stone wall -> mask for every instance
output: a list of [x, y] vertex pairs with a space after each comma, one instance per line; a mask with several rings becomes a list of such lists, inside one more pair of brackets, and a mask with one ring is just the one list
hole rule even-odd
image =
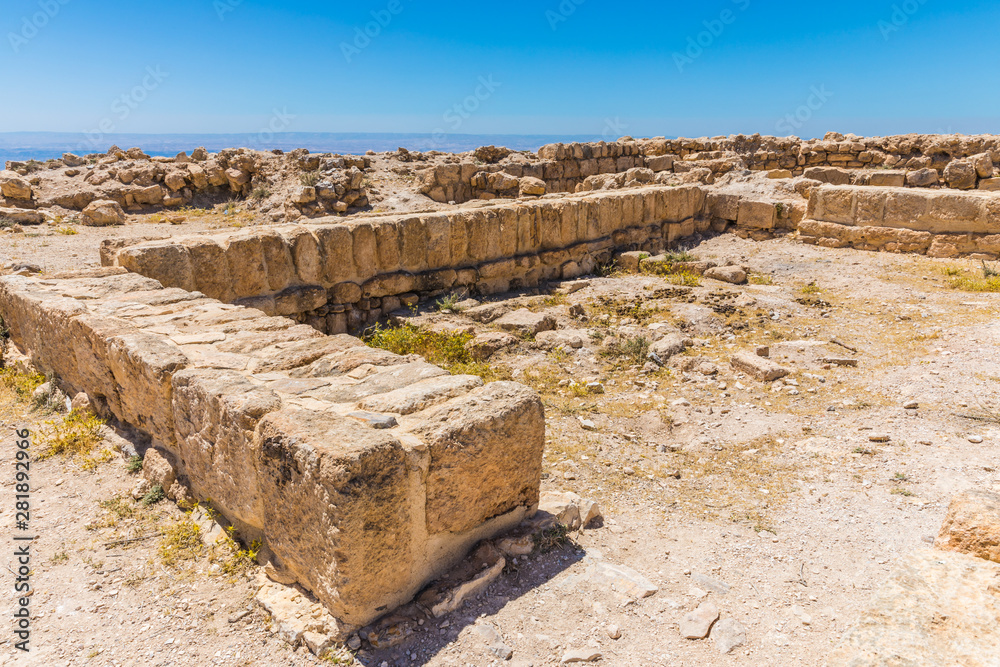
[[704, 217], [705, 193], [697, 185], [674, 188], [653, 187], [520, 202], [488, 207], [417, 215], [359, 219], [338, 224], [317, 221], [306, 224], [155, 241], [122, 248], [106, 246], [102, 261], [186, 290], [197, 290], [215, 299], [252, 306], [270, 314], [295, 316], [319, 330], [331, 333], [354, 331], [418, 297], [466, 288], [481, 294], [499, 293], [553, 279], [578, 277], [611, 260], [614, 250], [660, 250], [679, 239], [707, 229], [712, 219]]
[[[961, 189], [980, 187], [984, 189], [1000, 188], [1000, 180], [993, 180], [993, 163], [1000, 163], [1000, 136], [914, 135], [869, 138], [831, 133], [823, 139], [806, 140], [755, 135], [689, 139], [624, 139], [617, 142], [554, 144], [541, 147], [534, 161], [518, 155], [487, 165], [470, 161], [439, 166], [423, 171], [419, 190], [439, 202], [501, 197], [519, 197], [519, 178], [528, 177], [542, 179], [548, 192], [576, 192], [588, 176], [623, 173], [634, 168], [650, 169], [654, 173], [670, 172], [681, 174], [705, 167], [717, 176], [733, 170], [787, 171], [789, 176], [807, 175], [810, 168], [842, 168], [852, 180], [836, 181], [837, 185], [854, 182], [853, 170], [896, 170], [898, 174], [875, 176], [872, 185], [946, 186]], [[868, 184], [866, 173], [857, 184]]]
[[166, 491], [170, 497], [207, 500], [238, 528], [244, 540], [262, 539], [276, 569], [313, 592], [341, 623], [345, 634], [410, 600], [427, 582], [452, 566], [476, 542], [513, 527], [533, 511], [538, 501], [544, 434], [544, 411], [536, 393], [516, 383], [484, 384], [477, 376], [452, 376], [433, 365], [369, 348], [350, 336], [325, 336], [310, 327], [179, 289], [164, 289], [157, 281], [118, 270], [121, 274], [53, 281], [13, 276], [0, 278], [0, 315], [9, 328], [11, 341], [41, 371], [55, 374], [68, 393], [85, 392], [99, 412], [141, 430], [178, 471], [178, 483]]
[[370, 157], [319, 155], [301, 149], [281, 154], [243, 149], [226, 149], [212, 155], [202, 148], [173, 157], [149, 156], [136, 147], [126, 151], [113, 147], [106, 153], [82, 157], [66, 153], [62, 159], [45, 162], [7, 162], [7, 170], [0, 172], [0, 206], [26, 209], [58, 207], [70, 210], [83, 210], [94, 201], [113, 201], [129, 212], [139, 213], [236, 198], [248, 199], [275, 220], [279, 219], [339, 214], [369, 206], [363, 171], [371, 166]]
[[920, 190], [903, 188], [839, 186], [824, 186], [813, 191], [805, 218], [798, 226], [800, 236], [804, 242], [830, 247], [854, 247], [862, 249], [920, 253], [936, 257], [968, 255], [989, 259], [1000, 257], [1000, 195], [978, 192]]

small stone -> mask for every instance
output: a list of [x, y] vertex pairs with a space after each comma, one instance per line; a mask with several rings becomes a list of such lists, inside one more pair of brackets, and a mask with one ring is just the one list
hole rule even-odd
[[582, 418], [579, 419], [581, 426], [584, 430], [591, 431], [597, 431], [597, 425], [593, 421]]
[[720, 616], [720, 612], [716, 606], [710, 602], [706, 602], [701, 605], [694, 611], [684, 616], [680, 623], [680, 628], [681, 634], [684, 638], [694, 640], [703, 639], [708, 636], [711, 629]]
[[875, 443], [887, 443], [891, 441], [891, 436], [887, 434], [876, 433], [869, 436], [869, 441]]
[[359, 650], [361, 647], [361, 641], [360, 637], [356, 633], [349, 638], [347, 642], [347, 646], [350, 650], [355, 651]]
[[606, 629], [607, 634], [609, 638], [613, 640], [617, 640], [621, 638], [622, 633], [618, 625], [609, 625]]
[[969, 442], [973, 444], [979, 444], [983, 442], [984, 441], [983, 437], [979, 436], [970, 436], [968, 439]]
[[586, 386], [589, 393], [596, 394], [605, 394], [605, 389], [603, 384], [599, 382], [589, 382]]
[[727, 654], [737, 647], [742, 646], [746, 643], [746, 632], [744, 626], [732, 618], [726, 618], [716, 623], [711, 632], [711, 638], [718, 650], [723, 654]]
[[904, 409], [919, 409], [919, 402], [915, 400], [910, 400], [903, 404]]

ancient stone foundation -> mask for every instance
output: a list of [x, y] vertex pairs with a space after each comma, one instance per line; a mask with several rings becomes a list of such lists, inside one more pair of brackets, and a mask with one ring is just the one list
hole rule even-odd
[[682, 238], [708, 229], [713, 218], [705, 216], [705, 193], [695, 185], [675, 188], [655, 187], [545, 199], [423, 215], [371, 218], [336, 224], [322, 221], [294, 226], [149, 242], [122, 248], [107, 246], [101, 260], [157, 280], [166, 286], [195, 290], [221, 301], [245, 304], [271, 314], [292, 316], [330, 334], [353, 331], [421, 296], [465, 288], [483, 295], [536, 285], [545, 280], [577, 277], [611, 261], [614, 250], [646, 249], [657, 251]]
[[920, 190], [884, 187], [825, 186], [813, 191], [805, 219], [798, 226], [801, 238], [806, 242], [829, 247], [853, 247], [861, 249], [919, 253], [935, 257], [953, 257], [966, 254], [990, 260], [1000, 255], [1000, 196], [988, 193], [947, 190]]
[[521, 385], [503, 382], [485, 385], [477, 376], [453, 376], [421, 360], [372, 349], [350, 336], [325, 336], [312, 328], [253, 309], [225, 304], [196, 292], [164, 287], [152, 279], [111, 268], [97, 276], [55, 280], [10, 276], [0, 279], [0, 311], [13, 343], [41, 371], [56, 374], [67, 392], [85, 392], [99, 413], [139, 429], [176, 469], [178, 482], [168, 491], [171, 497], [207, 500], [237, 527], [245, 540], [262, 539], [276, 569], [314, 593], [341, 623], [341, 633], [365, 624], [411, 599], [427, 582], [460, 560], [474, 543], [516, 525], [534, 511], [538, 501], [544, 433], [544, 411], [536, 393]]

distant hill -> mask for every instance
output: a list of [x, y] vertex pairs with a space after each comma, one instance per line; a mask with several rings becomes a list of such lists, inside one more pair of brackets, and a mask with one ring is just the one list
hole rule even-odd
[[0, 165], [7, 160], [43, 160], [60, 157], [65, 151], [80, 154], [104, 152], [114, 144], [125, 150], [136, 145], [151, 155], [175, 155], [182, 151], [189, 152], [200, 145], [212, 152], [225, 148], [246, 147], [262, 150], [307, 148], [312, 152], [350, 154], [363, 154], [369, 150], [378, 152], [393, 151], [400, 147], [416, 151], [464, 152], [485, 145], [505, 146], [515, 150], [535, 150], [548, 143], [602, 140], [598, 136], [520, 135], [499, 135], [355, 133], [199, 134], [119, 134], [94, 137], [81, 133], [17, 132], [0, 134]]

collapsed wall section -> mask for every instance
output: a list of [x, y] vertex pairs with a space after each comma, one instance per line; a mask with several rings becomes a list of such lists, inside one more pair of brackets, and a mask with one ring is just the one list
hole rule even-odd
[[328, 334], [354, 331], [420, 296], [463, 288], [487, 295], [538, 284], [545, 280], [577, 277], [611, 261], [614, 250], [661, 250], [674, 241], [707, 229], [712, 221], [704, 216], [706, 195], [698, 186], [652, 187], [417, 215], [360, 219], [337, 224], [315, 223], [155, 241], [118, 249], [106, 247], [102, 261], [160, 281], [165, 286], [200, 292], [218, 300], [249, 305], [269, 314], [293, 316]]
[[861, 249], [920, 253], [935, 257], [951, 257], [968, 254], [990, 260], [1000, 256], [1000, 195], [976, 192], [916, 190], [912, 189], [844, 186], [824, 186], [815, 190], [811, 196], [805, 218], [798, 226], [801, 239], [805, 242], [828, 247], [853, 247]]
[[544, 434], [544, 412], [536, 392], [516, 383], [485, 384], [475, 376], [452, 376], [436, 366], [368, 347], [350, 336], [325, 336], [310, 327], [252, 309], [227, 304], [118, 269], [102, 277], [50, 280], [11, 276], [0, 278], [0, 315], [10, 330], [11, 342], [42, 372], [54, 373], [68, 393], [85, 392], [99, 412], [144, 431], [158, 450], [175, 464], [179, 480], [167, 495], [209, 501], [249, 539], [262, 539], [277, 568], [314, 593], [341, 623], [343, 632], [366, 624], [412, 598], [428, 581], [451, 567], [478, 541], [514, 526], [533, 511], [538, 501]]

